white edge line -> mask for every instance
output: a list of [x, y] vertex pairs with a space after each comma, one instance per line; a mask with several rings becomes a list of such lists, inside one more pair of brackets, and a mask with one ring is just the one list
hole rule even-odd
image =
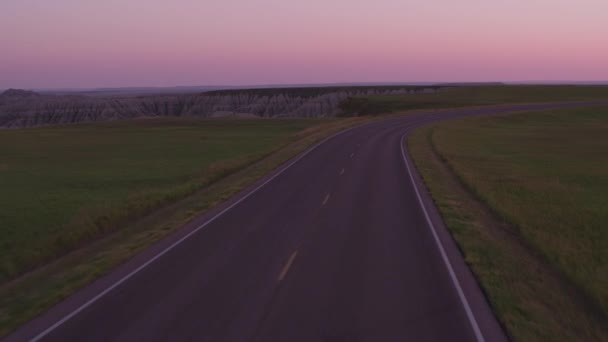
[[[234, 207], [255, 193], [264, 186], [276, 178], [304, 157], [316, 149], [325, 142], [352, 130], [367, 125], [365, 124], [349, 128], [336, 133], [324, 139], [301, 154], [279, 171], [268, 179], [232, 204], [178, 240], [138, 267], [104, 290], [52, 325], [31, 339], [30, 341], [34, 342], [38, 341], [69, 320], [93, 304], [98, 300], [128, 280], [136, 274], [170, 251], [196, 233]], [[373, 121], [368, 124], [373, 124]]]
[[419, 203], [423, 211], [428, 225], [433, 235], [435, 241], [438, 247], [443, 260], [447, 268], [454, 286], [456, 289], [461, 302], [464, 308], [477, 340], [480, 342], [485, 342], [485, 340], [466, 297], [458, 280], [450, 262], [446, 252], [433, 224], [427, 211], [413, 176], [410, 165], [406, 156], [404, 148], [404, 140], [407, 134], [407, 132], [402, 136], [400, 141], [402, 156]]

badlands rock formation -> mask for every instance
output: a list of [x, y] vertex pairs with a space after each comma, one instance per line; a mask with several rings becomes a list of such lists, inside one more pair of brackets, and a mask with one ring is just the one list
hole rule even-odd
[[362, 87], [360, 88], [320, 88], [314, 91], [304, 89], [240, 90], [221, 91], [187, 95], [159, 95], [124, 97], [119, 96], [107, 97], [94, 97], [78, 95], [67, 95], [63, 96], [43, 95], [28, 91], [10, 89], [0, 95], [0, 127], [9, 128], [22, 128], [36, 126], [125, 119], [139, 117], [176, 116], [220, 117], [233, 115], [242, 116], [273, 117], [317, 117], [336, 116], [340, 111], [339, 106], [340, 102], [350, 97], [370, 95], [384, 95], [435, 91], [435, 88], [399, 87]]

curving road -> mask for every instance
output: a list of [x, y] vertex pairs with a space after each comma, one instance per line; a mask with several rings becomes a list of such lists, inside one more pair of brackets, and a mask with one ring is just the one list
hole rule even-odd
[[82, 341], [490, 341], [506, 340], [483, 295], [444, 226], [402, 147], [402, 137], [417, 127], [436, 121], [471, 115], [487, 115], [519, 110], [532, 110], [571, 106], [572, 104], [517, 105], [421, 114], [393, 118], [348, 130], [329, 138], [221, 206], [202, 216], [172, 236], [147, 250], [113, 272], [19, 329], [7, 340]]

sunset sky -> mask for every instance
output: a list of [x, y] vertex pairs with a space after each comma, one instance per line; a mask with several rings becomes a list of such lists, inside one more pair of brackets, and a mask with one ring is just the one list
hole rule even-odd
[[395, 82], [573, 80], [589, 81], [608, 80], [608, 0], [437, 0], [433, 1], [385, 0], [309, 0], [303, 1], [269, 0], [0, 0], [0, 88], [110, 87], [135, 86], [290, 84], [345, 82]]

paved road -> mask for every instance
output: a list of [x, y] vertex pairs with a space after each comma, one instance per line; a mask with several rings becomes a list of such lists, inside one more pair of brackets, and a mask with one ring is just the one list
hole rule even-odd
[[46, 341], [445, 341], [497, 341], [505, 338], [488, 305], [431, 203], [417, 175], [408, 173], [408, 158], [401, 148], [402, 137], [414, 128], [434, 121], [469, 115], [491, 114], [519, 109], [543, 109], [556, 105], [525, 105], [473, 110], [452, 111], [395, 118], [353, 129], [328, 139], [293, 163], [284, 167], [214, 211], [202, 216], [177, 234], [160, 243], [17, 331], [9, 340], [39, 339]]

